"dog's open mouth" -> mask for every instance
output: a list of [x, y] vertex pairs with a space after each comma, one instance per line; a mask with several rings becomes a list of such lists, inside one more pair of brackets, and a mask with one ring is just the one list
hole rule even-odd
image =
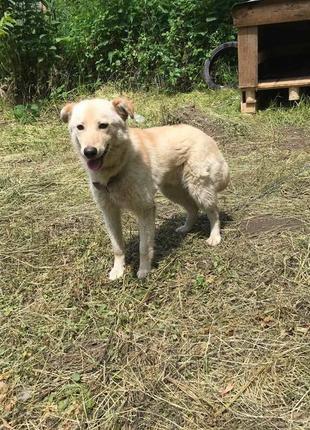
[[87, 161], [87, 165], [90, 170], [92, 170], [96, 171], [100, 169], [102, 167], [104, 155], [103, 154], [100, 158]]
[[108, 150], [108, 145], [105, 150], [101, 156], [99, 158], [90, 160], [87, 161], [87, 165], [90, 170], [97, 171], [101, 169], [103, 164], [103, 161]]

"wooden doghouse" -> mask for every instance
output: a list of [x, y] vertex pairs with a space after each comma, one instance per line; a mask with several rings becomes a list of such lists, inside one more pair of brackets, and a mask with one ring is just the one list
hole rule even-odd
[[288, 88], [289, 100], [298, 100], [300, 87], [310, 86], [310, 0], [253, 0], [234, 6], [233, 11], [234, 24], [238, 29], [238, 50], [239, 84], [242, 96], [241, 111], [247, 113], [256, 113], [256, 92], [260, 90]]

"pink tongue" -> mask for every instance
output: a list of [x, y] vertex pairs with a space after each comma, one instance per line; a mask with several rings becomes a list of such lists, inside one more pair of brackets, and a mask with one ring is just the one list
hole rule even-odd
[[87, 161], [88, 168], [92, 170], [99, 170], [101, 166], [102, 162], [102, 161], [101, 157], [100, 159], [92, 160]]

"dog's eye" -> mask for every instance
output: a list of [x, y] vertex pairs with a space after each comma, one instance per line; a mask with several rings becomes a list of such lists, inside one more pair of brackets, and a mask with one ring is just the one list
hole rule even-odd
[[78, 126], [77, 124], [77, 129], [80, 130], [84, 130], [84, 125], [80, 124]]
[[107, 123], [99, 123], [98, 127], [100, 128], [98, 129], [106, 129], [107, 128], [109, 124]]

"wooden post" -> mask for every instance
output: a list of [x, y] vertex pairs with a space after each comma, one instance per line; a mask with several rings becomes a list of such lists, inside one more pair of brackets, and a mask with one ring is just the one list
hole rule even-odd
[[238, 56], [239, 78], [239, 88], [254, 88], [257, 86], [258, 78], [258, 34], [257, 27], [246, 27], [239, 29], [238, 38]]
[[242, 94], [241, 111], [242, 113], [255, 114], [256, 112], [256, 93], [255, 88], [247, 88], [246, 90], [242, 90]]
[[300, 88], [298, 87], [290, 87], [289, 90], [289, 100], [292, 101], [298, 101], [300, 98]]
[[255, 92], [258, 81], [258, 34], [257, 27], [247, 27], [239, 29], [238, 38], [238, 53], [239, 75], [239, 86], [242, 92], [241, 111], [243, 113], [256, 113], [256, 92]]

